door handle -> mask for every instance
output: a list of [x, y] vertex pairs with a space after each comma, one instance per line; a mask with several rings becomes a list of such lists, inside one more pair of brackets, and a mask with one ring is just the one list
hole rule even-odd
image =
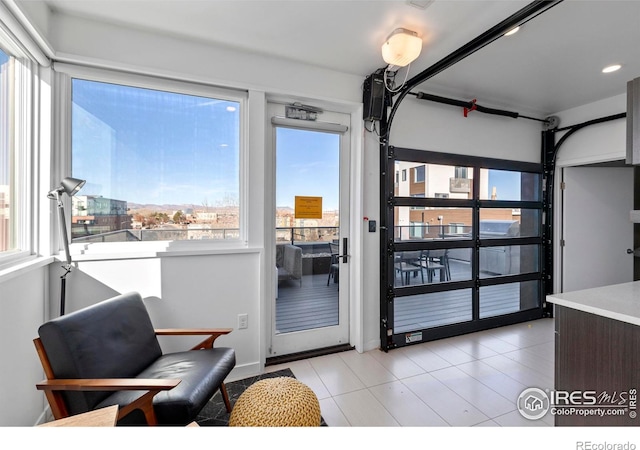
[[343, 238], [343, 251], [342, 255], [339, 256], [339, 258], [342, 258], [342, 262], [345, 263], [349, 262], [348, 261], [348, 257], [350, 256], [348, 253], [348, 238], [344, 237], [346, 238]]
[[634, 254], [634, 250], [629, 248], [626, 251], [627, 254]]

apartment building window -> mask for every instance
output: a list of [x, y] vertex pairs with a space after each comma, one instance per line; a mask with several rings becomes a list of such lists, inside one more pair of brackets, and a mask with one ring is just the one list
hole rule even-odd
[[414, 182], [424, 182], [425, 180], [425, 167], [426, 166], [423, 165], [416, 167], [414, 169]]
[[454, 177], [457, 179], [467, 179], [468, 177], [468, 168], [466, 167], [462, 167], [456, 166], [455, 169], [455, 173]]
[[243, 110], [244, 94], [185, 84], [135, 78], [135, 83], [121, 83], [78, 77], [71, 80], [71, 120], [72, 176], [87, 181], [84, 187], [73, 199], [71, 230], [73, 242], [112, 242], [190, 240], [243, 240], [241, 178]]
[[407, 171], [408, 170], [404, 169], [402, 171], [402, 181], [407, 181]]

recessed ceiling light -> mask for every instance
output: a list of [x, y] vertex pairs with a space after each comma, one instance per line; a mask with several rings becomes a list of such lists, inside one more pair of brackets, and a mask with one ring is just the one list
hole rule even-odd
[[602, 69], [602, 72], [605, 73], [611, 73], [616, 71], [620, 69], [622, 65], [616, 64], [613, 65], [610, 65]]
[[505, 33], [504, 36], [510, 36], [518, 32], [520, 27], [518, 26], [514, 28]]

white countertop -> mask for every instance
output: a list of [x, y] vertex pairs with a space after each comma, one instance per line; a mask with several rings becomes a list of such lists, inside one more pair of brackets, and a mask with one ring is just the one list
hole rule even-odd
[[558, 294], [547, 295], [547, 301], [562, 306], [594, 314], [632, 324], [640, 326], [640, 281], [631, 282], [577, 291]]

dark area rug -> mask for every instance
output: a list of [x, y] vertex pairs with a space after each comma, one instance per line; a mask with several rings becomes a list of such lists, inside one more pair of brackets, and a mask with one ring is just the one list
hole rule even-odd
[[[209, 401], [198, 415], [196, 422], [201, 426], [228, 426], [229, 414], [226, 410], [220, 391], [218, 391]], [[232, 382], [226, 384], [227, 391], [232, 407], [243, 392], [254, 383], [262, 379], [286, 376], [296, 378], [290, 369], [284, 369], [278, 371], [264, 374]], [[321, 426], [327, 426], [323, 418], [321, 420]]]

